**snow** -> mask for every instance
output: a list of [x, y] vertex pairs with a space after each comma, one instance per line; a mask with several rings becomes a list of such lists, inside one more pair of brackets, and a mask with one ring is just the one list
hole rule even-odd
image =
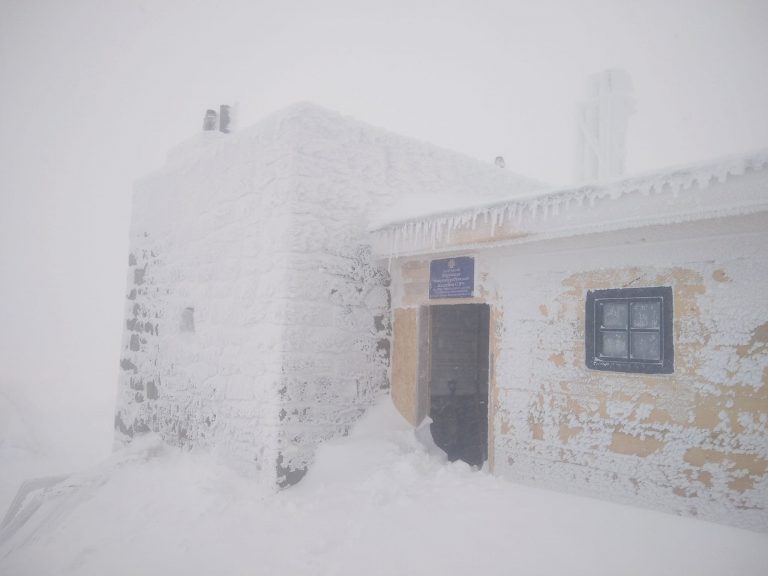
[[382, 212], [370, 228], [377, 240], [376, 253], [391, 257], [425, 250], [436, 251], [459, 231], [474, 230], [480, 225], [489, 225], [491, 239], [502, 226], [512, 230], [515, 242], [527, 242], [540, 239], [614, 230], [652, 224], [684, 222], [697, 219], [721, 217], [767, 209], [763, 185], [754, 186], [740, 197], [736, 197], [723, 186], [717, 186], [735, 177], [764, 172], [768, 166], [768, 150], [764, 149], [751, 154], [728, 157], [683, 167], [675, 167], [627, 178], [620, 178], [560, 189], [509, 189], [505, 198], [488, 201], [477, 199], [472, 204], [464, 194], [464, 204], [449, 197], [427, 210], [427, 197], [414, 207], [405, 206], [395, 216], [393, 212]]
[[469, 574], [628, 574], [732, 574], [742, 576], [763, 574], [768, 558], [768, 535], [509, 483], [461, 463], [448, 463], [416, 438], [425, 431], [414, 431], [397, 413], [387, 398], [361, 418], [348, 437], [325, 443], [319, 448], [315, 465], [300, 484], [276, 494], [216, 463], [210, 454], [169, 448], [153, 436], [137, 441], [98, 466], [79, 472], [49, 489], [40, 507], [17, 532], [0, 531], [0, 573], [9, 575], [248, 574]]

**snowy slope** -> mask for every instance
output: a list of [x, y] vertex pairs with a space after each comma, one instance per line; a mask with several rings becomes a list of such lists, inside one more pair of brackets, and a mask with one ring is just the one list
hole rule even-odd
[[266, 574], [390, 575], [395, 574], [551, 574], [590, 575], [667, 574], [758, 575], [768, 564], [768, 535], [572, 496], [513, 485], [458, 463], [448, 464], [418, 441], [387, 399], [360, 421], [349, 437], [322, 445], [315, 465], [301, 484], [277, 494], [269, 493], [214, 462], [210, 456], [172, 450], [151, 439], [120, 452], [102, 466], [74, 475], [51, 490], [39, 509], [16, 533], [0, 533], [0, 573], [9, 575]]

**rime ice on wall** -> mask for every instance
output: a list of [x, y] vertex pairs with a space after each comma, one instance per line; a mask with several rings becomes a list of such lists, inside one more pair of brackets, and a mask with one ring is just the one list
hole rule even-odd
[[534, 194], [516, 194], [500, 202], [486, 203], [478, 202], [473, 207], [448, 209], [442, 203], [440, 212], [421, 216], [417, 214], [402, 219], [385, 212], [377, 218], [374, 230], [376, 253], [392, 256], [429, 251], [442, 251], [471, 243], [506, 242], [525, 242], [621, 229], [657, 223], [671, 223], [727, 216], [753, 211], [756, 205], [768, 206], [763, 188], [746, 178], [735, 184], [740, 188], [739, 194], [723, 195], [717, 185], [768, 168], [768, 149], [751, 155], [729, 158], [717, 162], [652, 173], [646, 175], [552, 191], [534, 190]]
[[[280, 170], [286, 170], [291, 158], [287, 151], [254, 145], [259, 161], [250, 166], [242, 155], [220, 160], [215, 155], [220, 134], [206, 134], [200, 149], [181, 160], [171, 161], [166, 169], [138, 185], [134, 199], [131, 244], [128, 311], [116, 421], [119, 438], [126, 440], [136, 433], [152, 429], [170, 443], [187, 446], [215, 446], [222, 456], [247, 473], [274, 476], [278, 390], [281, 374], [281, 335], [285, 304], [277, 288], [287, 273], [282, 255], [271, 248], [286, 232], [282, 222], [290, 218], [290, 205], [283, 199], [289, 184], [276, 180]], [[154, 322], [153, 332], [147, 335], [146, 318]], [[144, 332], [132, 332], [144, 320]]]
[[212, 447], [230, 464], [273, 484], [295, 483], [310, 462], [317, 443], [343, 433], [376, 397], [386, 391], [390, 340], [388, 273], [372, 264], [366, 229], [373, 215], [415, 196], [434, 204], [444, 195], [460, 196], [469, 189], [489, 199], [502, 192], [529, 189], [528, 182], [506, 172], [430, 146], [378, 130], [315, 107], [299, 104], [233, 136], [205, 133], [171, 151], [166, 168], [139, 183], [134, 199], [125, 329], [115, 427], [120, 441], [151, 429], [175, 445]]
[[[768, 243], [768, 171], [764, 154], [729, 162], [720, 180], [709, 177], [718, 167], [658, 174], [658, 190], [647, 195], [636, 179], [605, 186], [593, 204], [573, 202], [553, 210], [557, 197], [585, 194], [583, 188], [529, 200], [549, 206], [546, 213], [536, 210], [517, 219], [501, 217], [496, 228], [485, 224], [483, 209], [475, 223], [442, 217], [398, 223], [373, 234], [376, 253], [391, 265], [394, 326], [392, 381], [394, 401], [407, 416], [412, 416], [419, 359], [401, 343], [410, 337], [416, 346], [418, 307], [428, 303], [429, 260], [449, 254], [474, 254], [477, 273], [475, 301], [491, 304], [491, 422], [492, 470], [517, 481], [629, 503], [768, 532], [768, 302], [764, 296], [768, 278], [768, 258], [763, 247]], [[584, 305], [587, 290], [665, 285], [673, 288], [675, 365], [674, 374], [630, 374], [587, 370], [585, 363]], [[699, 185], [678, 188], [668, 184], [687, 172], [702, 176]], [[393, 252], [392, 240], [397, 233], [400, 243]], [[513, 206], [529, 206], [528, 201], [516, 200]]]
[[[755, 238], [699, 238], [694, 246], [685, 242], [665, 242], [649, 255], [647, 246], [628, 246], [617, 239], [620, 248], [601, 251], [599, 257], [582, 259], [583, 266], [573, 266], [574, 253], [542, 253], [534, 260], [507, 254], [489, 258], [487, 265], [497, 269], [526, 269], [521, 275], [500, 274], [495, 281], [504, 286], [497, 306], [503, 310], [503, 333], [497, 351], [497, 411], [494, 434], [496, 471], [513, 479], [568, 491], [572, 491], [759, 530], [768, 530], [768, 473], [766, 353], [763, 334], [768, 311], [763, 293], [768, 263]], [[584, 306], [586, 290], [630, 286], [671, 286], [674, 292], [675, 373], [668, 375], [638, 375], [586, 370], [584, 359]]]

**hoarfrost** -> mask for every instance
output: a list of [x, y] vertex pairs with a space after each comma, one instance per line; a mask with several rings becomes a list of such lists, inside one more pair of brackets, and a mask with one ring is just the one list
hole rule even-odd
[[[602, 205], [606, 200], [615, 201], [631, 196], [643, 197], [669, 195], [674, 201], [684, 192], [697, 190], [702, 192], [714, 184], [723, 183], [730, 177], [764, 169], [768, 166], [768, 150], [763, 150], [751, 155], [728, 158], [715, 163], [707, 163], [684, 168], [676, 168], [625, 179], [593, 183], [572, 188], [514, 196], [504, 201], [440, 213], [409, 217], [405, 219], [389, 221], [385, 219], [376, 222], [372, 232], [385, 238], [390, 258], [395, 258], [410, 247], [417, 245], [433, 250], [446, 243], [450, 243], [458, 231], [474, 231], [480, 226], [487, 227], [491, 240], [503, 229], [522, 233], [525, 225], [540, 225], [556, 218], [567, 218], [572, 211], [586, 208], [590, 210]], [[694, 196], [691, 203], [696, 204], [697, 200]]]

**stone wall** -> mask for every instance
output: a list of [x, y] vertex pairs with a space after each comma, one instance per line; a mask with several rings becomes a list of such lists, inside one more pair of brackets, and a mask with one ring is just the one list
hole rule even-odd
[[282, 371], [282, 337], [286, 303], [280, 290], [287, 272], [284, 255], [279, 250], [291, 212], [284, 192], [290, 184], [278, 177], [290, 167], [291, 155], [284, 149], [254, 145], [255, 159], [228, 153], [226, 160], [206, 153], [206, 147], [222, 146], [222, 141], [200, 142], [201, 148], [188, 153], [182, 161], [171, 161], [164, 170], [138, 184], [134, 199], [129, 264], [127, 315], [116, 416], [117, 439], [127, 441], [137, 433], [153, 431], [174, 445], [215, 448], [224, 460], [246, 473], [273, 482], [275, 475], [278, 393]]

